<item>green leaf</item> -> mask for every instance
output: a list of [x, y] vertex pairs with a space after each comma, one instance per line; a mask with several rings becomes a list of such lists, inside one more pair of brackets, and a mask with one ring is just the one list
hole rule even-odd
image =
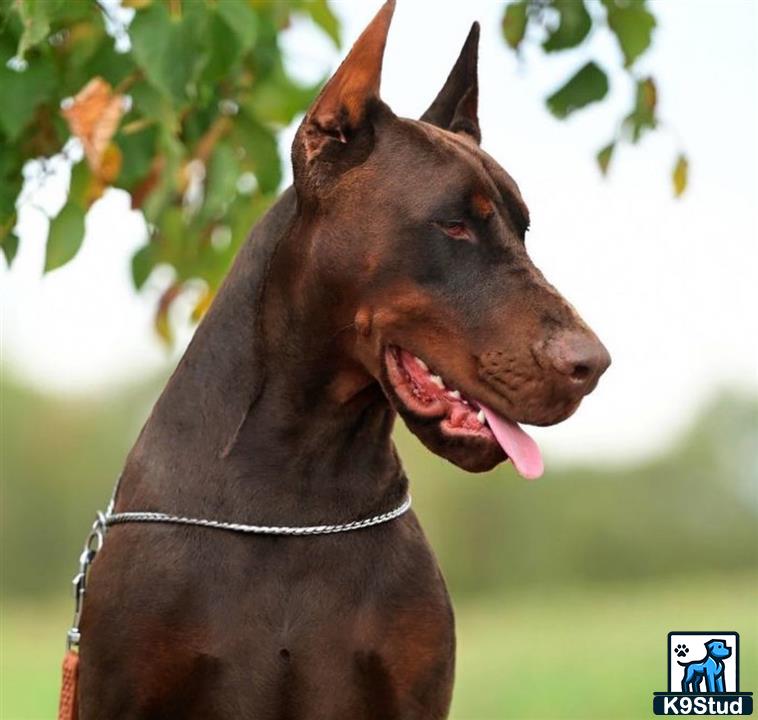
[[187, 227], [184, 220], [184, 215], [181, 207], [172, 204], [163, 213], [158, 222], [158, 233], [157, 238], [158, 260], [172, 264], [176, 267], [182, 259], [187, 233]]
[[207, 11], [198, 12], [199, 2], [192, 6], [196, 10], [195, 15], [186, 19], [197, 27], [198, 34], [202, 36], [205, 56], [204, 65], [198, 88], [201, 98], [212, 99], [217, 91], [217, 83], [221, 82], [231, 87], [235, 86], [235, 78], [240, 68], [239, 61], [250, 53], [256, 42], [258, 31], [258, 18], [252, 7], [244, 0], [225, 0], [209, 6]]
[[311, 0], [304, 3], [303, 8], [307, 11], [314, 23], [322, 29], [331, 39], [337, 48], [341, 47], [340, 25], [339, 21], [330, 8], [326, 0]]
[[657, 103], [657, 91], [655, 83], [651, 76], [637, 81], [634, 110], [624, 119], [624, 129], [628, 132], [633, 143], [637, 143], [645, 131], [654, 129], [658, 123], [655, 114]]
[[135, 289], [140, 290], [155, 267], [154, 253], [152, 244], [148, 243], [137, 251], [133, 256], [131, 262], [131, 270], [132, 278]]
[[216, 12], [224, 20], [225, 24], [236, 37], [243, 53], [249, 51], [253, 46], [257, 37], [258, 19], [250, 4], [244, 0], [224, 0], [215, 6]]
[[46, 252], [45, 265], [45, 273], [64, 265], [74, 258], [82, 244], [85, 228], [85, 211], [77, 204], [69, 201], [50, 223]]
[[508, 5], [503, 18], [502, 29], [504, 37], [508, 45], [513, 49], [518, 49], [525, 35], [528, 19], [527, 14], [528, 0], [519, 0]]
[[10, 268], [17, 253], [19, 243], [19, 239], [13, 232], [9, 232], [4, 236], [0, 245], [8, 267]]
[[257, 83], [254, 87], [252, 95], [242, 101], [246, 108], [253, 112], [263, 122], [273, 123], [280, 126], [286, 126], [293, 120], [295, 116], [307, 110], [326, 78], [311, 86], [302, 86], [293, 81], [286, 73], [282, 65], [278, 63], [277, 67], [273, 68], [270, 74]]
[[130, 190], [148, 175], [157, 152], [157, 138], [158, 132], [156, 126], [152, 125], [141, 130], [127, 133], [121, 132], [116, 136], [116, 141], [122, 153], [123, 161], [121, 169], [114, 185]]
[[215, 148], [208, 165], [205, 189], [205, 198], [203, 208], [203, 217], [207, 219], [215, 219], [223, 215], [230, 203], [234, 200], [236, 193], [236, 186], [240, 173], [239, 163], [232, 146], [227, 142], [219, 142]]
[[674, 190], [674, 194], [677, 198], [682, 196], [686, 189], [688, 184], [688, 179], [689, 163], [687, 157], [683, 154], [679, 154], [672, 172], [672, 181]]
[[258, 32], [256, 41], [252, 51], [250, 59], [255, 70], [257, 78], [265, 77], [282, 57], [281, 51], [279, 47], [279, 34], [281, 26], [272, 16], [285, 5], [268, 3], [258, 5]]
[[[207, 56], [201, 79], [203, 85], [207, 85], [209, 91], [216, 82], [228, 80], [232, 70], [245, 52], [245, 49], [238, 35], [232, 31], [229, 25], [220, 14], [221, 13], [209, 13], [205, 29], [205, 44]], [[219, 8], [224, 6], [223, 2]]]
[[156, 121], [169, 132], [174, 133], [179, 132], [179, 124], [175, 109], [170, 98], [164, 95], [148, 82], [139, 82], [129, 91], [133, 101], [133, 113], [145, 119]]
[[205, 57], [200, 46], [199, 29], [197, 25], [197, 16], [189, 11], [201, 6], [192, 4], [185, 5], [187, 11], [181, 20], [173, 19], [164, 3], [155, 3], [137, 12], [130, 27], [130, 35], [134, 56], [150, 81], [155, 87], [178, 102], [185, 102], [188, 98], [189, 86], [196, 76]]
[[605, 146], [597, 153], [596, 157], [601, 173], [605, 176], [607, 174], [614, 150], [615, 150], [615, 141]]
[[624, 57], [626, 67], [631, 66], [635, 61], [650, 45], [652, 32], [656, 24], [655, 17], [647, 10], [645, 0], [602, 0], [607, 12], [608, 25], [615, 35]]
[[151, 224], [159, 224], [159, 219], [171, 202], [175, 201], [180, 191], [179, 184], [180, 169], [187, 155], [186, 147], [166, 127], [159, 128], [158, 143], [159, 152], [163, 162], [155, 183], [151, 190], [147, 193], [141, 207], [145, 219]]
[[89, 200], [89, 195], [93, 181], [93, 175], [86, 160], [82, 160], [72, 167], [69, 187], [68, 202], [73, 203], [84, 209], [88, 208]]
[[92, 67], [92, 61], [96, 54], [108, 50], [114, 54], [113, 40], [106, 32], [103, 23], [98, 21], [100, 16], [96, 13], [92, 13], [90, 17], [76, 22], [76, 33], [68, 35], [65, 41], [67, 45], [67, 53], [66, 57], [67, 71], [65, 75], [66, 89], [63, 93], [75, 94], [95, 75], [101, 75], [100, 68], [96, 70]]
[[[269, 207], [271, 203], [271, 196], [265, 196], [260, 193], [255, 193], [251, 196], [238, 195], [230, 207], [225, 220], [230, 226], [232, 230], [232, 244], [223, 252], [228, 262], [233, 258], [236, 252], [248, 236], [250, 229]], [[213, 279], [217, 286], [223, 277], [223, 273], [219, 271]]]
[[577, 46], [588, 34], [592, 25], [592, 21], [583, 0], [554, 0], [553, 7], [559, 12], [559, 23], [556, 29], [551, 32], [543, 44], [543, 48], [547, 52], [559, 51]]
[[17, 0], [16, 7], [23, 23], [23, 32], [20, 39], [17, 52], [19, 57], [23, 58], [28, 50], [46, 38], [50, 30], [50, 21], [49, 12], [52, 8], [47, 0]]
[[83, 69], [86, 74], [84, 81], [80, 83], [79, 88], [94, 76], [100, 76], [113, 86], [117, 85], [136, 70], [133, 54], [119, 52], [115, 49], [113, 40], [107, 33], [103, 32], [102, 40], [95, 48], [94, 53]]
[[57, 81], [54, 67], [47, 57], [34, 59], [24, 71], [16, 71], [3, 64], [0, 68], [0, 127], [12, 141], [17, 139], [23, 129], [32, 119], [35, 111], [40, 104], [53, 98]]
[[240, 115], [234, 133], [239, 145], [244, 150], [243, 168], [252, 170], [256, 176], [260, 190], [263, 194], [274, 192], [278, 187], [282, 178], [281, 161], [279, 155], [276, 137], [270, 129], [261, 123], [251, 113], [245, 112]]
[[22, 189], [23, 183], [22, 169], [23, 165], [23, 159], [18, 147], [11, 147], [9, 143], [0, 153], [0, 243], [6, 234], [13, 230], [16, 222], [16, 201]]
[[72, 0], [43, 0], [47, 5], [51, 23], [60, 25], [64, 24], [70, 26], [82, 21], [94, 18], [102, 24], [102, 9], [98, 12], [93, 12], [94, 8], [88, 2], [72, 2]]
[[575, 111], [604, 98], [608, 91], [609, 86], [606, 74], [596, 63], [591, 61], [585, 65], [559, 89], [547, 98], [546, 103], [551, 113], [559, 118], [565, 118]]

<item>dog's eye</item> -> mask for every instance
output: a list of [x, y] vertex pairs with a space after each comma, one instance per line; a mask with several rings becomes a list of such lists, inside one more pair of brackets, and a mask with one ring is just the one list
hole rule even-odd
[[464, 223], [460, 221], [445, 221], [445, 222], [436, 223], [447, 235], [455, 239], [471, 241], [473, 239], [468, 229]]

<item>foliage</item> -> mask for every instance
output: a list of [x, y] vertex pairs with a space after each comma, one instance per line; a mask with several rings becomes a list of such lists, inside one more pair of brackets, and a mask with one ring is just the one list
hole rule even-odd
[[[657, 86], [653, 76], [639, 74], [636, 69], [636, 62], [650, 47], [656, 20], [645, 0], [603, 0], [598, 4], [591, 5], [582, 0], [514, 0], [507, 5], [503, 20], [503, 35], [508, 46], [519, 53], [528, 45], [540, 46], [546, 54], [577, 48], [588, 44], [594, 32], [610, 31], [618, 45], [621, 67], [634, 88], [632, 108], [622, 120], [612, 137], [598, 152], [596, 158], [602, 175], [608, 174], [614, 151], [619, 143], [625, 141], [635, 144], [649, 131], [660, 127], [661, 121], [657, 114]], [[565, 119], [576, 111], [603, 100], [609, 91], [608, 73], [595, 61], [590, 60], [546, 98], [547, 107], [555, 117]], [[686, 156], [680, 151], [673, 164], [672, 181], [675, 196], [680, 197], [686, 189], [688, 164]]]
[[[29, 160], [38, 160], [38, 185], [42, 185], [64, 158], [71, 171], [67, 196], [58, 214], [50, 220], [44, 271], [56, 270], [74, 258], [83, 241], [86, 213], [108, 188], [118, 188], [130, 194], [132, 208], [144, 214], [149, 240], [132, 258], [132, 282], [140, 290], [159, 264], [173, 268], [173, 280], [157, 303], [155, 330], [167, 341], [171, 340], [170, 308], [186, 288], [203, 283], [193, 318], [201, 317], [250, 227], [271, 201], [283, 178], [276, 133], [306, 109], [320, 85], [302, 87], [287, 72], [278, 37], [294, 15], [307, 17], [338, 46], [340, 25], [324, 0], [0, 0], [0, 246], [10, 266], [20, 244], [15, 232], [17, 208], [32, 193], [20, 197]], [[502, 25], [506, 44], [520, 53], [526, 45], [538, 45], [547, 55], [585, 46], [596, 31], [610, 32], [618, 43], [620, 64], [634, 86], [632, 108], [596, 157], [601, 171], [607, 174], [620, 141], [635, 143], [659, 125], [655, 78], [637, 73], [637, 61], [649, 48], [656, 21], [645, 0], [603, 0], [599, 5], [577, 0], [516, 0], [507, 4]], [[609, 74], [596, 60], [588, 59], [545, 100], [551, 114], [563, 119], [608, 96]], [[671, 174], [676, 197], [686, 190], [689, 160], [680, 151]]]
[[128, 191], [133, 208], [141, 210], [149, 227], [149, 242], [133, 257], [133, 283], [140, 289], [156, 265], [167, 264], [175, 270], [175, 280], [159, 304], [156, 327], [165, 338], [170, 332], [167, 316], [171, 303], [190, 279], [202, 278], [208, 291], [200, 300], [199, 311], [206, 307], [241, 241], [278, 189], [282, 174], [275, 133], [307, 108], [319, 85], [304, 87], [293, 80], [286, 71], [277, 36], [295, 14], [308, 17], [339, 45], [339, 26], [325, 0], [281, 0], [275, 3], [256, 0], [107, 0], [0, 0], [0, 215], [0, 244], [10, 265], [19, 245], [14, 230], [25, 162], [40, 157], [44, 175], [54, 155], [64, 156], [73, 168], [66, 203], [50, 223], [45, 270], [54, 270], [72, 259], [82, 243], [86, 211], [110, 186]]

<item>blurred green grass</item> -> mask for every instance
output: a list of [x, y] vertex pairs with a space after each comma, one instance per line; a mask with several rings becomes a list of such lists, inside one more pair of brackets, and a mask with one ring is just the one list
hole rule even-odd
[[[736, 630], [742, 635], [741, 689], [758, 691], [758, 616], [756, 609], [758, 582], [754, 575], [736, 574], [686, 580], [548, 589], [541, 593], [456, 602], [458, 657], [452, 720], [605, 719], [651, 717], [652, 692], [666, 690], [666, 635], [671, 629]], [[40, 603], [12, 601], [3, 607], [0, 717], [4, 720], [41, 720], [55, 717], [64, 634], [70, 619], [70, 603], [59, 600]]]
[[[395, 439], [412, 484], [414, 505], [441, 565], [457, 608], [458, 663], [453, 720], [651, 718], [652, 691], [666, 689], [665, 644], [669, 630], [736, 630], [742, 634], [742, 689], [758, 691], [758, 467], [754, 441], [758, 434], [758, 398], [724, 392], [703, 408], [677, 442], [657, 456], [624, 465], [569, 466], [551, 463], [539, 483], [524, 483], [506, 465], [486, 475], [467, 475], [426, 450], [398, 423]], [[105, 505], [119, 469], [163, 383], [162, 378], [88, 397], [56, 396], [38, 392], [6, 374], [0, 378], [0, 391], [5, 421], [0, 424], [0, 534], [0, 620], [0, 719], [9, 720], [54, 719], [65, 633], [72, 607], [60, 594], [67, 588], [94, 512]]]
[[652, 717], [652, 692], [667, 690], [666, 650], [667, 634], [673, 630], [735, 630], [742, 635], [740, 666], [742, 690], [758, 690], [758, 614], [756, 610], [758, 583], [755, 576], [735, 575], [671, 582], [664, 580], [649, 583], [548, 590], [502, 605], [493, 599], [468, 602], [458, 614], [458, 664], [456, 688], [451, 716], [454, 720], [533, 719], [638, 719]]

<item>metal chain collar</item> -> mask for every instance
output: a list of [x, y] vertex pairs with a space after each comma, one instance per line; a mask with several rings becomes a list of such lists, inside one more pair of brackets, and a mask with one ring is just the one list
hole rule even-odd
[[297, 536], [331, 534], [356, 530], [388, 522], [404, 514], [411, 506], [411, 496], [408, 494], [401, 505], [387, 512], [361, 520], [338, 524], [307, 526], [263, 526], [171, 515], [159, 512], [132, 512], [110, 513], [105, 516], [106, 526], [128, 523], [164, 523], [197, 526], [251, 534]]
[[159, 523], [195, 526], [251, 534], [289, 536], [300, 536], [334, 534], [366, 528], [388, 522], [402, 515], [411, 508], [411, 496], [407, 495], [401, 505], [387, 512], [361, 520], [338, 524], [307, 526], [263, 526], [171, 515], [166, 513], [138, 511], [114, 513], [115, 496], [120, 482], [120, 477], [105, 513], [98, 512], [79, 559], [79, 570], [72, 580], [75, 605], [73, 623], [67, 634], [67, 650], [78, 649], [81, 636], [79, 624], [91, 564], [102, 547], [108, 527], [119, 524], [134, 523]]

